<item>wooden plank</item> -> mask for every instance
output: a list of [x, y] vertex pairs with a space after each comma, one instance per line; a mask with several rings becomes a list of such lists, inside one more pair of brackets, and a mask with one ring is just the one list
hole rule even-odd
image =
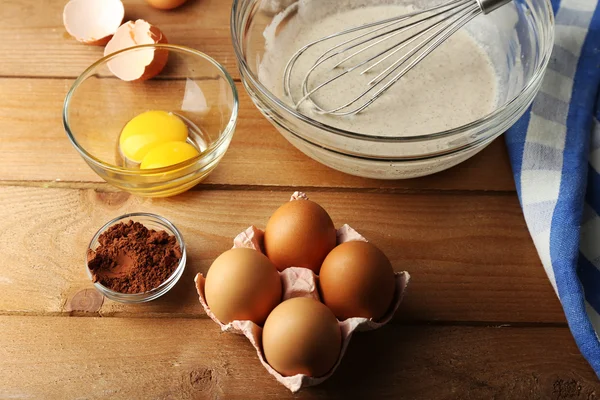
[[[75, 77], [103, 55], [103, 47], [84, 45], [71, 38], [63, 26], [62, 13], [65, 1], [17, 0], [3, 3], [0, 13], [0, 53], [3, 57], [0, 67], [0, 76], [12, 76]], [[160, 28], [171, 43], [188, 46], [203, 51], [224, 65], [234, 77], [239, 77], [230, 36], [229, 22], [231, 3], [218, 0], [190, 0], [186, 6], [167, 12], [152, 8], [143, 0], [125, 0], [126, 20], [144, 19]]]
[[217, 326], [209, 320], [181, 319], [59, 318], [47, 317], [0, 317], [0, 398], [130, 398], [267, 399], [378, 398], [403, 399], [529, 399], [596, 398], [599, 388], [597, 378], [578, 351], [567, 328], [406, 327], [397, 325], [355, 335], [341, 365], [332, 378], [319, 386], [305, 389], [293, 396], [261, 367], [254, 350], [243, 336], [220, 333]]
[[[0, 232], [0, 291], [0, 314], [59, 314], [82, 311], [107, 316], [199, 316], [203, 314], [194, 288], [193, 279], [197, 272], [206, 273], [213, 260], [232, 245], [232, 238], [251, 224], [263, 228], [275, 209], [289, 199], [289, 192], [207, 190], [190, 192], [170, 199], [144, 200], [122, 193], [101, 193], [89, 190], [0, 187], [0, 218], [3, 228]], [[405, 321], [490, 321], [506, 323], [541, 322], [564, 323], [562, 310], [544, 272], [525, 226], [516, 196], [461, 195], [379, 194], [340, 192], [313, 192], [308, 195], [327, 209], [338, 227], [347, 222], [383, 250], [388, 256], [397, 270], [408, 270], [412, 276], [408, 294], [396, 318]], [[110, 219], [125, 213], [139, 211], [156, 213], [170, 219], [182, 232], [188, 246], [189, 261], [181, 281], [169, 294], [149, 304], [133, 306], [107, 301], [103, 303], [79, 301], [92, 286], [84, 270], [84, 256], [89, 241], [97, 229]]]
[[[240, 95], [240, 116], [237, 130], [229, 150], [220, 165], [206, 181], [210, 184], [291, 186], [301, 184], [308, 187], [332, 187], [392, 190], [419, 189], [514, 191], [514, 184], [504, 142], [501, 137], [472, 159], [449, 170], [432, 176], [409, 180], [383, 181], [358, 178], [335, 171], [305, 156], [286, 141], [257, 110], [241, 85], [237, 85]], [[73, 81], [69, 79], [0, 79], [0, 118], [2, 125], [0, 132], [0, 146], [3, 156], [0, 160], [0, 181], [68, 181], [101, 182], [100, 178], [92, 172], [68, 141], [64, 132], [61, 118], [64, 97]], [[106, 121], [99, 121], [100, 126], [105, 126]], [[91, 105], [98, 99], [90, 98]]]

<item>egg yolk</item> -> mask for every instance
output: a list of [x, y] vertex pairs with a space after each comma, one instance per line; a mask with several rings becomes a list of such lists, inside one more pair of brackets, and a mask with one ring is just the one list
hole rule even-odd
[[188, 136], [188, 129], [186, 124], [177, 116], [168, 112], [156, 110], [152, 110], [140, 114], [129, 121], [123, 129], [120, 137], [119, 144], [122, 154], [131, 161], [136, 163], [140, 163], [151, 149], [157, 146], [165, 143], [174, 141], [185, 142]]
[[159, 145], [149, 150], [143, 159], [140, 166], [141, 169], [162, 168], [180, 163], [199, 155], [198, 149], [186, 142], [176, 141], [171, 141]]

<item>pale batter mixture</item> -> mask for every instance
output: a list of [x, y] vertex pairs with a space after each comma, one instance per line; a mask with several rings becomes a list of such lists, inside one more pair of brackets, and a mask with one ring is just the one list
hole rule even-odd
[[[497, 101], [497, 74], [487, 54], [465, 30], [460, 30], [395, 84], [382, 98], [358, 115], [345, 117], [318, 114], [307, 101], [299, 110], [311, 118], [344, 130], [382, 136], [415, 136], [455, 128], [485, 116], [495, 108]], [[283, 99], [283, 71], [288, 60], [297, 50], [309, 42], [335, 32], [392, 16], [405, 14], [411, 10], [407, 6], [391, 4], [362, 7], [341, 12], [336, 11], [345, 8], [347, 2], [313, 1], [301, 1], [298, 8], [289, 9], [280, 14], [265, 31], [266, 51], [259, 65], [259, 79], [275, 95]], [[350, 99], [366, 88], [366, 82], [377, 74], [372, 74], [366, 80], [355, 75], [334, 82], [316, 96], [318, 103], [327, 106], [340, 105], [343, 99]], [[292, 76], [293, 96], [297, 99], [302, 98], [300, 83], [317, 56], [332, 43], [324, 47], [316, 48], [313, 52], [300, 58]], [[332, 75], [324, 69], [311, 82], [316, 83]], [[345, 7], [338, 7], [343, 2]]]

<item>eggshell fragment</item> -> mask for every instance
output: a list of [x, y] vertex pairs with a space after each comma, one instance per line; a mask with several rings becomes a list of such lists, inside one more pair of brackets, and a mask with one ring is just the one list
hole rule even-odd
[[[294, 393], [304, 387], [314, 386], [319, 384], [331, 377], [341, 362], [354, 331], [367, 331], [377, 329], [390, 322], [397, 310], [405, 293], [410, 277], [409, 272], [395, 272], [394, 277], [395, 290], [394, 296], [389, 309], [382, 318], [377, 321], [366, 318], [355, 317], [339, 322], [342, 338], [342, 346], [340, 355], [334, 367], [325, 375], [321, 377], [313, 377], [300, 374], [292, 376], [283, 376], [273, 369], [265, 360], [261, 342], [262, 328], [250, 321], [243, 321], [235, 320], [228, 324], [221, 323], [215, 316], [207, 305], [204, 292], [205, 280], [202, 274], [196, 274], [195, 282], [200, 302], [208, 316], [220, 326], [220, 330], [245, 335], [255, 348], [258, 358], [265, 369], [279, 382]], [[309, 297], [320, 300], [317, 288], [318, 277], [310, 269], [304, 268], [291, 267], [280, 272], [283, 289], [283, 300], [298, 297]], [[261, 251], [264, 247], [264, 231], [252, 226], [236, 236], [233, 247], [246, 247]], [[336, 231], [338, 244], [344, 243], [348, 241], [367, 241], [364, 237], [348, 225], [344, 225]], [[293, 201], [307, 198], [303, 193], [295, 192], [291, 199]]]
[[[120, 55], [108, 61], [107, 65], [110, 71], [119, 78], [125, 81], [141, 81], [149, 79], [160, 73], [167, 63], [168, 57], [168, 51], [163, 49], [158, 49], [148, 48]], [[104, 52], [105, 56], [120, 50], [139, 45], [167, 43], [167, 39], [163, 33], [156, 27], [143, 20], [136, 20], [135, 22], [129, 21], [119, 27], [112, 38], [108, 43]]]
[[65, 6], [63, 12], [63, 22], [67, 32], [77, 40], [90, 45], [105, 45], [115, 33], [121, 24], [124, 18], [124, 7], [121, 0], [71, 0]]
[[184, 4], [187, 0], [146, 0], [148, 4], [155, 8], [164, 10], [168, 10], [176, 8]]

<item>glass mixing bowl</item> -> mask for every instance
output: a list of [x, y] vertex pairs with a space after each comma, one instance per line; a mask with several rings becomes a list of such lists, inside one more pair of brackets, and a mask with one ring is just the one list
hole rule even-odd
[[[515, 0], [487, 15], [480, 15], [464, 27], [479, 43], [493, 62], [498, 78], [498, 104], [493, 112], [484, 117], [454, 129], [417, 135], [391, 132], [383, 137], [338, 129], [305, 116], [269, 91], [259, 79], [258, 70], [266, 48], [265, 30], [268, 26], [276, 38], [280, 29], [284, 30], [286, 21], [300, 7], [306, 7], [315, 2], [329, 2], [337, 0], [234, 0], [231, 18], [231, 28], [235, 51], [244, 86], [259, 109], [286, 139], [307, 155], [328, 166], [353, 175], [381, 179], [409, 178], [427, 175], [449, 168], [473, 156], [510, 127], [527, 109], [539, 89], [553, 47], [554, 17], [549, 0]], [[364, 0], [360, 4], [370, 5], [392, 3], [430, 6], [440, 4], [442, 1]], [[273, 5], [296, 7], [285, 19], [273, 12]], [[339, 2], [338, 9], [357, 6], [358, 0]], [[278, 23], [277, 29], [271, 29]]]
[[[145, 197], [163, 197], [175, 195], [189, 189], [204, 179], [216, 167], [228, 148], [236, 126], [238, 111], [238, 96], [234, 82], [226, 70], [214, 60], [201, 52], [180, 46], [157, 44], [136, 46], [112, 54], [101, 59], [86, 69], [76, 81], [66, 96], [63, 113], [64, 128], [71, 143], [92, 169], [107, 182], [123, 190]], [[200, 151], [200, 155], [181, 163], [167, 167], [142, 170], [124, 161], [118, 147], [120, 134], [126, 123], [137, 115], [150, 110], [160, 110], [177, 114], [187, 123], [190, 134], [188, 141]], [[107, 64], [110, 60], [150, 50], [168, 52], [168, 61], [165, 68], [154, 78], [143, 81], [124, 81], [116, 77], [109, 71]]]

